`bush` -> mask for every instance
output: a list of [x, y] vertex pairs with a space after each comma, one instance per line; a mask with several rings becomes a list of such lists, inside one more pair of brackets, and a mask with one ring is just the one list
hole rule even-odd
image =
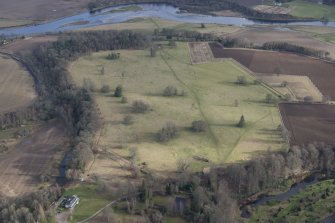
[[242, 115], [239, 122], [238, 121], [237, 127], [242, 128], [245, 126], [245, 120], [243, 115]]
[[123, 95], [123, 87], [120, 85], [118, 85], [115, 90], [114, 95], [116, 97], [122, 97]]
[[242, 85], [246, 85], [247, 83], [246, 77], [244, 76], [238, 76], [236, 82], [236, 84]]
[[133, 122], [133, 117], [130, 115], [126, 115], [123, 119], [123, 124], [128, 125], [132, 124]]
[[104, 85], [102, 86], [100, 91], [103, 93], [109, 93], [110, 91], [110, 86], [108, 85]]
[[202, 132], [206, 131], [207, 127], [208, 127], [206, 122], [202, 120], [197, 120], [199, 121], [193, 121], [192, 124], [192, 130], [195, 132]]
[[107, 55], [106, 59], [113, 60], [119, 59], [120, 57], [120, 53], [116, 53], [112, 52], [111, 53]]
[[135, 113], [144, 113], [148, 111], [150, 107], [148, 104], [140, 100], [137, 100], [133, 102], [132, 107], [132, 111]]
[[128, 102], [128, 98], [124, 96], [121, 98], [121, 103], [125, 104], [126, 103]]
[[275, 97], [271, 94], [267, 94], [265, 98], [265, 102], [270, 104], [271, 103], [275, 103], [276, 101]]
[[164, 96], [168, 97], [175, 96], [178, 94], [178, 89], [177, 91], [176, 87], [172, 86], [167, 86], [164, 91], [163, 93], [163, 97]]
[[171, 122], [167, 122], [164, 127], [160, 130], [159, 130], [157, 134], [157, 138], [159, 142], [165, 142], [175, 137], [178, 131], [178, 130], [175, 124]]
[[311, 96], [305, 96], [304, 98], [304, 102], [310, 103], [313, 102], [313, 97]]

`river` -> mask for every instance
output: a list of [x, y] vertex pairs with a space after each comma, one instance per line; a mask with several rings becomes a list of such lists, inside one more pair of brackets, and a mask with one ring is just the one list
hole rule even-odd
[[186, 23], [203, 23], [224, 24], [229, 25], [244, 26], [260, 24], [302, 25], [335, 27], [335, 22], [323, 23], [319, 21], [305, 22], [275, 23], [256, 21], [244, 18], [236, 17], [213, 16], [190, 13], [181, 13], [179, 9], [173, 6], [165, 4], [136, 4], [142, 8], [142, 10], [134, 12], [135, 11], [128, 11], [112, 12], [110, 11], [124, 6], [109, 7], [93, 14], [86, 12], [72, 16], [57, 20], [40, 24], [28, 26], [11, 28], [0, 29], [0, 35], [5, 35], [9, 36], [11, 35], [18, 36], [22, 35], [29, 36], [47, 33], [82, 29], [81, 28], [97, 26], [107, 24], [112, 24], [124, 22], [135, 18], [152, 17], [169, 20]]

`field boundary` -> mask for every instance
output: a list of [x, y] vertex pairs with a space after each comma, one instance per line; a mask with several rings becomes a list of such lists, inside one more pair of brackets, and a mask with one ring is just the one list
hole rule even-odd
[[282, 98], [284, 97], [284, 95], [271, 87], [261, 80], [258, 79], [254, 72], [249, 69], [234, 59], [232, 58], [222, 58], [225, 60], [231, 61], [234, 65], [240, 68], [248, 73], [255, 78], [256, 78], [257, 81], [265, 88], [279, 97]]

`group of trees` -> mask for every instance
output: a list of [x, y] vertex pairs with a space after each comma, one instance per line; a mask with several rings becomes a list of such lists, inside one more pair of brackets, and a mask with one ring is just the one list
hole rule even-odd
[[[310, 145], [299, 147], [293, 147], [287, 152], [283, 152], [269, 153], [245, 162], [230, 164], [224, 167], [219, 166], [213, 167], [209, 172], [201, 174], [191, 174], [186, 170], [181, 172], [178, 177], [169, 180], [163, 183], [166, 195], [179, 194], [190, 194], [191, 205], [187, 205], [174, 212], [166, 212], [170, 215], [178, 215], [192, 222], [198, 222], [202, 223], [209, 222], [231, 223], [238, 222], [239, 207], [239, 203], [243, 203], [248, 197], [266, 189], [279, 187], [287, 179], [303, 173], [323, 172], [329, 176], [335, 171], [335, 149], [321, 144], [310, 144]], [[165, 210], [162, 214], [166, 214]]]
[[4, 198], [0, 198], [0, 222], [5, 223], [20, 222], [24, 223], [47, 222], [54, 222], [53, 217], [54, 213], [51, 213], [44, 210], [48, 210], [53, 201], [57, 199], [61, 196], [61, 192], [60, 188], [56, 186], [57, 187], [51, 187], [47, 189], [41, 190], [19, 199], [14, 200], [9, 200]]
[[310, 56], [316, 57], [319, 58], [328, 58], [329, 54], [329, 52], [321, 51], [323, 50], [318, 50], [301, 46], [296, 45], [285, 42], [266, 42], [268, 43], [264, 43], [261, 48], [265, 50], [283, 51]]
[[335, 0], [323, 0], [323, 4], [331, 5], [335, 5]]
[[0, 114], [0, 129], [5, 129], [9, 128], [18, 127], [23, 124], [24, 124], [28, 121], [35, 120], [38, 118], [44, 118], [40, 116], [39, 115], [39, 111], [36, 105], [32, 105], [24, 109], [21, 109], [17, 111], [8, 112]]

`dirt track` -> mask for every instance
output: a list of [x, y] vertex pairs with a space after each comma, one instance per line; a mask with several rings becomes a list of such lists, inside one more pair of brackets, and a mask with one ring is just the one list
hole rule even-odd
[[246, 49], [224, 49], [216, 43], [212, 43], [210, 44], [214, 57], [219, 58], [232, 58], [256, 73], [274, 74], [278, 73], [290, 75], [299, 75], [308, 76], [311, 80], [321, 92], [323, 95], [331, 97], [334, 101], [335, 97], [335, 90], [334, 86], [335, 80], [335, 63], [327, 62], [309, 57], [301, 56], [290, 53], [254, 50]]
[[0, 154], [0, 196], [6, 196], [13, 197], [34, 191], [38, 189], [40, 175], [53, 163], [52, 160], [56, 153], [59, 152], [62, 145], [65, 139], [65, 129], [59, 121], [54, 121], [45, 125], [39, 129], [31, 136], [25, 139], [9, 152], [4, 154]]
[[279, 107], [282, 117], [286, 127], [290, 131], [291, 135], [290, 141], [292, 145], [299, 144], [305, 144], [310, 143], [315, 141], [324, 142], [331, 145], [335, 144], [334, 132], [335, 130], [335, 105], [315, 104], [281, 103]]

